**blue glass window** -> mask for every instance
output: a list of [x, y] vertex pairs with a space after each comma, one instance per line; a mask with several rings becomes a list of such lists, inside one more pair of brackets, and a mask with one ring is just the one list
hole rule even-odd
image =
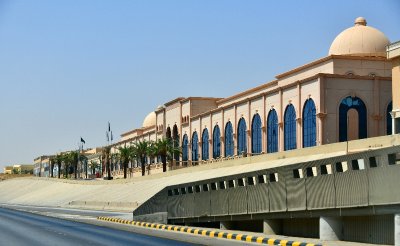
[[360, 98], [356, 97], [350, 97], [350, 96], [343, 99], [339, 107], [339, 142], [347, 141], [348, 137], [347, 135], [348, 119], [348, 111], [351, 109], [355, 109], [358, 113], [358, 122], [359, 126], [358, 127], [359, 131], [358, 134], [360, 139], [367, 138], [367, 112], [366, 107], [364, 103]]
[[244, 118], [242, 118], [239, 120], [237, 133], [238, 135], [238, 139], [237, 150], [238, 155], [240, 155], [247, 152], [246, 129], [247, 131], [246, 123]]
[[[173, 147], [178, 148], [179, 148], [179, 137], [177, 125], [175, 124], [173, 127], [172, 135], [173, 141]], [[180, 156], [181, 155], [173, 153], [174, 157], [173, 158], [177, 161], [179, 161]]]
[[202, 139], [202, 160], [208, 160], [209, 158], [209, 137], [208, 130], [206, 129], [203, 130]]
[[296, 113], [293, 105], [289, 104], [286, 108], [285, 110], [284, 119], [284, 150], [289, 150], [296, 149]]
[[253, 118], [252, 125], [252, 153], [261, 153], [262, 151], [262, 138], [261, 119], [259, 115], [260, 114], [255, 114]]
[[270, 153], [277, 152], [278, 150], [278, 119], [277, 114], [275, 109], [271, 109], [268, 115], [267, 122], [267, 152]]
[[233, 156], [234, 152], [234, 148], [233, 133], [233, 128], [231, 123], [230, 121], [226, 123], [225, 130], [225, 157], [232, 156]]
[[182, 142], [182, 161], [188, 161], [188, 139], [187, 134], [184, 134]]
[[197, 132], [194, 132], [192, 138], [192, 161], [198, 161], [198, 136]]
[[391, 135], [392, 133], [392, 118], [390, 112], [391, 114], [392, 108], [392, 103], [391, 101], [388, 105], [387, 110], [387, 114], [386, 118], [387, 122], [387, 135]]
[[213, 133], [213, 158], [219, 158], [221, 156], [221, 152], [220, 147], [221, 147], [220, 136], [220, 130], [218, 125], [217, 124], [214, 128]]
[[307, 147], [316, 146], [316, 110], [314, 102], [312, 99], [308, 99], [305, 103], [303, 109], [303, 147]]

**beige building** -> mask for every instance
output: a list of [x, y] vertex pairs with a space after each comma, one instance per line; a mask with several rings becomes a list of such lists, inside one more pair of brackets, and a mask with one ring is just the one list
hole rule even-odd
[[[276, 76], [275, 80], [226, 98], [179, 97], [158, 107], [146, 117], [141, 128], [134, 129], [121, 135], [121, 139], [114, 148], [131, 142], [145, 139], [152, 141], [165, 137], [175, 139], [182, 148], [182, 156], [175, 158], [180, 161], [192, 163], [244, 155], [253, 155], [283, 151], [343, 141], [379, 136], [393, 133], [391, 116], [392, 108], [392, 61], [387, 59], [386, 47], [391, 42], [381, 31], [367, 25], [365, 18], [360, 17], [355, 20], [354, 25], [340, 33], [331, 44], [326, 56], [309, 63]], [[399, 94], [399, 87], [394, 87], [393, 94]]]
[[13, 165], [13, 169], [16, 170], [17, 173], [22, 174], [33, 173], [34, 165], [30, 164], [15, 164], [17, 165]]
[[49, 175], [49, 171], [50, 165], [49, 160], [50, 156], [46, 155], [42, 155], [44, 156], [40, 156], [34, 159], [34, 164], [33, 173], [35, 176], [44, 177], [48, 177]]
[[392, 63], [392, 70], [393, 96], [393, 108], [392, 112], [393, 122], [393, 133], [400, 133], [400, 78], [400, 41], [388, 45], [387, 50], [387, 57]]
[[34, 167], [34, 165], [28, 164], [16, 164], [12, 166], [6, 166], [4, 169], [4, 174], [11, 174], [15, 173], [22, 174], [26, 174], [33, 173]]
[[12, 174], [13, 172], [13, 166], [6, 166], [5, 168], [4, 166], [3, 173], [6, 174]]
[[[102, 154], [102, 148], [92, 148], [94, 149], [89, 149], [84, 151], [83, 153], [87, 158], [87, 166], [86, 166], [88, 174], [89, 177], [93, 178], [97, 177], [101, 177], [103, 172], [103, 167], [101, 158]], [[85, 171], [85, 167], [83, 168], [83, 171]]]

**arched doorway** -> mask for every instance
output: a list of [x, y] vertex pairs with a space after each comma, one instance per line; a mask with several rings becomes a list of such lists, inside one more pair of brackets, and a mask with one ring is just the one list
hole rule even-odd
[[302, 124], [303, 130], [303, 148], [307, 147], [316, 146], [316, 110], [314, 102], [311, 98], [306, 100], [304, 104], [303, 111], [303, 120]]
[[188, 162], [188, 139], [187, 134], [184, 134], [182, 141], [182, 161], [186, 162], [187, 160]]
[[207, 128], [203, 130], [202, 137], [202, 160], [208, 160], [209, 158], [209, 136]]
[[269, 153], [273, 153], [278, 151], [278, 119], [277, 114], [275, 109], [271, 109], [269, 113], [268, 112], [267, 125], [267, 152]]
[[220, 146], [221, 148], [220, 134], [220, 130], [218, 125], [217, 124], [214, 128], [213, 133], [213, 158], [215, 159], [220, 157], [221, 153]]
[[246, 129], [247, 131], [246, 123], [244, 118], [242, 118], [239, 120], [237, 134], [238, 134], [238, 138], [237, 142], [238, 142], [237, 146], [238, 155], [246, 154], [247, 152]]
[[349, 120], [348, 125], [347, 133], [348, 139], [349, 141], [356, 140], [358, 139], [359, 125], [359, 116], [357, 110], [354, 109], [354, 108], [350, 108], [352, 109], [349, 109], [347, 114], [349, 119], [353, 119], [351, 120]]
[[195, 131], [192, 136], [192, 161], [198, 161], [198, 135], [196, 131]]
[[285, 110], [284, 119], [284, 150], [289, 150], [296, 149], [297, 145], [296, 140], [296, 113], [293, 105], [289, 104], [286, 108]]
[[171, 128], [169, 127], [167, 127], [166, 132], [166, 138], [168, 139], [172, 139], [171, 130]]
[[[350, 97], [350, 96], [343, 99], [340, 104], [339, 109], [339, 141], [341, 142], [356, 139], [362, 139], [367, 137], [367, 112], [366, 107], [364, 103], [360, 98], [356, 97]], [[348, 133], [350, 129], [355, 132]]]
[[262, 138], [261, 119], [258, 113], [253, 116], [251, 132], [252, 138], [252, 153], [261, 153], [262, 151]]
[[[172, 132], [172, 138], [173, 142], [172, 140], [173, 146], [175, 148], [179, 148], [179, 137], [178, 128], [176, 124], [174, 124]], [[174, 155], [173, 157], [176, 161], [180, 161], [179, 160], [180, 155], [175, 153], [172, 155]]]
[[225, 129], [225, 157], [232, 156], [233, 156], [234, 152], [234, 148], [233, 133], [233, 129], [232, 125], [230, 121], [229, 120], [226, 124]]

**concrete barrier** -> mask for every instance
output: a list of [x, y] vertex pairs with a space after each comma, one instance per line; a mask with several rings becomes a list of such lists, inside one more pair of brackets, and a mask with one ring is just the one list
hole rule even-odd
[[292, 246], [296, 245], [319, 246], [323, 245], [318, 243], [318, 244], [280, 239], [249, 235], [245, 234], [239, 234], [222, 231], [206, 229], [202, 229], [183, 226], [179, 226], [163, 224], [152, 223], [139, 221], [133, 221], [110, 217], [98, 217], [97, 219], [99, 220], [129, 225], [144, 227], [160, 230], [165, 230], [179, 232], [184, 233], [188, 233], [201, 236], [216, 238], [220, 238], [240, 241], [257, 243], [267, 245], [273, 245]]
[[139, 206], [139, 202], [114, 202], [94, 201], [72, 201], [68, 203], [69, 206], [74, 208], [93, 209], [100, 210], [121, 211], [131, 211], [135, 209]]

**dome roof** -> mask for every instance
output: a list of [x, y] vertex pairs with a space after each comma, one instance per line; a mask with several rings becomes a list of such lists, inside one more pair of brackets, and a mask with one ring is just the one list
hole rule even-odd
[[366, 20], [362, 17], [358, 17], [355, 21], [355, 25], [345, 30], [338, 35], [332, 43], [329, 51], [329, 55], [344, 55], [367, 56], [381, 56], [386, 57], [386, 47], [390, 42], [388, 38], [380, 31], [372, 27], [368, 26]]
[[145, 118], [143, 122], [142, 127], [145, 128], [153, 126], [157, 125], [156, 124], [156, 113], [154, 112], [152, 112], [148, 114]]

